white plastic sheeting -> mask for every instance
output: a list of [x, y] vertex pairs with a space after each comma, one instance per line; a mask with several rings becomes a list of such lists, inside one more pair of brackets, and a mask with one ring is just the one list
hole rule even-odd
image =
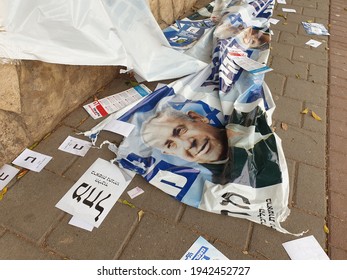
[[193, 73], [207, 65], [197, 59], [176, 51], [171, 48], [150, 10], [145, 0], [28, 0], [0, 0], [0, 24], [5, 31], [0, 33], [0, 57], [12, 59], [37, 60], [53, 63], [75, 65], [120, 65], [131, 69], [148, 81], [175, 78]]

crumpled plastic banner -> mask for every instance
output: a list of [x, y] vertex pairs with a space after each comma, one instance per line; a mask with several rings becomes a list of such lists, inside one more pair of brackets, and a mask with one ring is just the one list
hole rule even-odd
[[151, 12], [145, 0], [7, 0], [0, 0], [0, 25], [2, 32], [0, 32], [0, 58], [30, 60], [38, 60], [51, 63], [75, 65], [111, 65], [124, 66], [135, 72], [148, 81], [168, 79], [180, 77], [196, 72], [206, 66], [204, 62], [180, 52], [173, 50], [166, 39]]
[[[233, 55], [244, 55], [258, 62], [266, 64], [269, 54], [270, 33], [268, 20], [272, 15], [274, 0], [257, 0], [253, 1], [217, 1], [210, 18], [217, 24], [188, 51], [205, 59], [210, 56], [210, 63], [199, 72], [178, 80], [150, 94], [134, 106], [112, 115], [90, 131], [84, 134], [94, 141], [104, 125], [115, 119], [135, 124], [135, 128], [129, 136], [125, 138], [118, 148], [116, 161], [123, 167], [134, 171], [141, 175], [150, 183], [183, 203], [210, 212], [246, 219], [288, 233], [281, 225], [290, 213], [288, 206], [289, 188], [288, 171], [280, 140], [271, 128], [271, 116], [275, 106], [269, 89], [264, 80], [264, 74], [255, 75], [242, 69], [233, 60]], [[202, 50], [213, 50], [209, 54]], [[201, 52], [193, 51], [197, 47]]]

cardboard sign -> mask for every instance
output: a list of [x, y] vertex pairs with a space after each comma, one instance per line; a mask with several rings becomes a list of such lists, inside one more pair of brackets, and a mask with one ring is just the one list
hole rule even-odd
[[58, 149], [69, 153], [84, 157], [85, 155], [89, 150], [92, 146], [92, 143], [84, 140], [79, 139], [74, 137], [68, 136]]
[[0, 168], [0, 191], [14, 178], [19, 171], [18, 169], [7, 164], [4, 165], [4, 166]]

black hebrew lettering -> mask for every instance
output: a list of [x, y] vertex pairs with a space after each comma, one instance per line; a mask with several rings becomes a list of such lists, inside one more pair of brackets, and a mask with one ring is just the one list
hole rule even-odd
[[88, 197], [83, 200], [83, 204], [85, 204], [89, 206], [91, 208], [96, 200], [97, 200], [102, 193], [104, 191], [100, 191], [98, 195], [97, 195], [93, 201], [88, 200], [88, 198], [92, 195], [96, 188], [93, 188], [89, 194]]
[[[73, 200], [74, 199], [77, 198], [78, 203], [81, 199], [81, 195], [82, 197], [91, 187], [90, 185], [89, 188], [87, 183], [82, 183], [74, 192], [72, 195]], [[84, 193], [78, 194], [78, 190], [81, 188], [88, 188], [83, 192]]]
[[6, 175], [3, 179], [3, 175], [6, 173], [3, 172], [0, 176], [0, 180], [4, 181], [5, 180], [7, 179], [9, 175]]
[[241, 215], [250, 216], [250, 214], [242, 212], [235, 212], [227, 210], [221, 210], [221, 214], [224, 215], [228, 215], [228, 213], [233, 214], [231, 215], [236, 214]]
[[83, 149], [85, 147], [83, 145], [78, 148], [78, 144], [75, 144], [73, 148], [79, 150]]
[[38, 158], [30, 156], [28, 157], [23, 161], [26, 161], [30, 159], [31, 158], [32, 159], [31, 162], [32, 163]]
[[221, 205], [225, 206], [229, 204], [229, 203], [237, 207], [244, 209], [250, 209], [249, 206], [245, 205], [241, 205], [232, 201], [231, 198], [234, 196], [241, 198], [244, 204], [246, 204], [250, 205], [250, 204], [249, 200], [245, 197], [239, 194], [237, 194], [232, 192], [228, 192], [224, 194], [221, 196], [225, 199], [221, 202]]
[[111, 194], [109, 194], [104, 198], [102, 199], [96, 204], [95, 209], [100, 212], [95, 218], [95, 221], [98, 221], [99, 217], [102, 213], [104, 210], [104, 209], [101, 205], [100, 207], [101, 202], [109, 198], [110, 196], [111, 198]]

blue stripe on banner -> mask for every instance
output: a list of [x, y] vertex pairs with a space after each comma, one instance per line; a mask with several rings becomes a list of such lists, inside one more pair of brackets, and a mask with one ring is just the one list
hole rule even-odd
[[249, 73], [255, 74], [261, 72], [265, 71], [271, 68], [267, 67], [269, 66], [264, 66], [264, 67], [249, 71]]

